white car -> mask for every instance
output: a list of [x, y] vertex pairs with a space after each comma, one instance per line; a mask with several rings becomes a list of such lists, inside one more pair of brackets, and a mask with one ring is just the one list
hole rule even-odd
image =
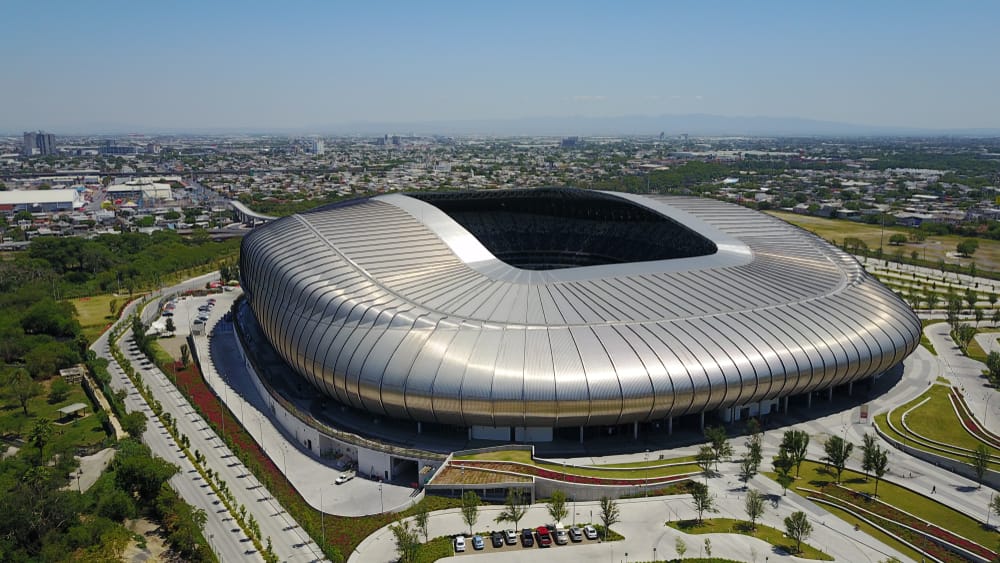
[[590, 540], [595, 540], [598, 536], [597, 531], [595, 527], [591, 525], [588, 525], [583, 528], [583, 532], [586, 538]]
[[456, 536], [454, 539], [454, 548], [455, 552], [464, 552], [466, 549], [466, 544], [464, 536]]
[[354, 478], [355, 475], [352, 473], [342, 473], [335, 481], [335, 485], [340, 485]]

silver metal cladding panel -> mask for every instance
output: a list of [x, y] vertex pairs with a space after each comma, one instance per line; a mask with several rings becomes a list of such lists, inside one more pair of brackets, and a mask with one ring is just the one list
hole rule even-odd
[[909, 307], [867, 273], [851, 256], [806, 232], [767, 215], [709, 199], [620, 195], [682, 222], [716, 242], [721, 251], [706, 257], [541, 271], [519, 270], [495, 259], [471, 234], [431, 205], [399, 194], [277, 220], [248, 234], [242, 243], [241, 276], [251, 309], [278, 353], [300, 374], [336, 400], [380, 415], [458, 425], [519, 426], [576, 426], [644, 421], [741, 405], [854, 381], [879, 373], [904, 359], [919, 343], [920, 323]]

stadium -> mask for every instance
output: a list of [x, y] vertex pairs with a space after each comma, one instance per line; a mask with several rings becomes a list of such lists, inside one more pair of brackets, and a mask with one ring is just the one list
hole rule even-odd
[[882, 373], [901, 362], [919, 343], [921, 322], [903, 301], [865, 272], [853, 257], [807, 232], [759, 212], [710, 199], [612, 193], [561, 188], [395, 194], [350, 201], [287, 217], [254, 230], [242, 242], [240, 273], [247, 304], [267, 341], [296, 374], [340, 405], [378, 418], [466, 428], [470, 439], [549, 441], [555, 433], [596, 428], [671, 426], [676, 417], [711, 414], [728, 421], [772, 413], [791, 397], [850, 385]]

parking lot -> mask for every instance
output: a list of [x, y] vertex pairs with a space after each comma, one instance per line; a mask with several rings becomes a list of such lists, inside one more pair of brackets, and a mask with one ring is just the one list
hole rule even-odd
[[[554, 548], [561, 548], [600, 543], [594, 530], [591, 540], [584, 534], [584, 530], [581, 525], [580, 530], [579, 540], [574, 541], [569, 533], [569, 529], [566, 529], [566, 543], [562, 544], [556, 542], [554, 536], [554, 529], [549, 528], [550, 544], [544, 547], [539, 540], [539, 534], [537, 529], [526, 528], [519, 531], [508, 530], [514, 532], [515, 542], [511, 544], [505, 536], [504, 543], [499, 547], [494, 547], [490, 533], [479, 534], [483, 541], [482, 549], [474, 549], [473, 536], [463, 536], [465, 544], [464, 551], [459, 552], [455, 551], [454, 555], [458, 556], [485, 553], [495, 553]], [[531, 542], [529, 546], [525, 540], [525, 532], [530, 532]], [[456, 542], [453, 538], [452, 544], [453, 552], [456, 546]]]

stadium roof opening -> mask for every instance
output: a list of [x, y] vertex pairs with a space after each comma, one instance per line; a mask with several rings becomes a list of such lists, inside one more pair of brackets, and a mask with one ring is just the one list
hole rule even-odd
[[694, 257], [715, 254], [718, 249], [712, 241], [672, 219], [628, 200], [599, 192], [557, 188], [497, 191], [412, 193], [407, 195], [437, 207], [473, 235], [498, 259], [520, 269], [541, 270]]

